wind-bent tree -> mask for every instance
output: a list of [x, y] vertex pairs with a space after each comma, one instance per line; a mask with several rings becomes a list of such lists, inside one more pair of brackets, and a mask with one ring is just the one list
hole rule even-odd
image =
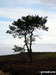
[[13, 34], [14, 37], [18, 36], [20, 38], [24, 37], [24, 47], [23, 48], [15, 46], [15, 48], [12, 48], [16, 51], [19, 51], [23, 49], [24, 49], [25, 46], [27, 49], [28, 54], [30, 59], [30, 62], [32, 62], [32, 42], [34, 41], [34, 37], [33, 34], [34, 36], [33, 31], [34, 33], [35, 29], [40, 29], [48, 31], [48, 27], [45, 26], [45, 24], [47, 21], [47, 17], [42, 18], [44, 17], [40, 17], [37, 15], [33, 16], [27, 15], [29, 16], [24, 16], [20, 19], [18, 19], [18, 20], [13, 22], [12, 25], [9, 25], [9, 29], [11, 30], [7, 30], [7, 33]]

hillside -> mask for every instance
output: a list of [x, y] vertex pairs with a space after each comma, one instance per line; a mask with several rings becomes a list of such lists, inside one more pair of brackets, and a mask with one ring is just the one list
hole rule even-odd
[[1, 70], [8, 73], [8, 72], [12, 75], [37, 75], [38, 74], [39, 75], [39, 71], [47, 70], [51, 71], [49, 70], [54, 70], [55, 72], [56, 68], [56, 53], [55, 52], [51, 53], [53, 52], [43, 53], [38, 53], [34, 52], [33, 54], [32, 52], [33, 58], [33, 62], [31, 63], [29, 62], [29, 58], [27, 54], [28, 53], [22, 53], [13, 55], [1, 56], [0, 57], [0, 70]]

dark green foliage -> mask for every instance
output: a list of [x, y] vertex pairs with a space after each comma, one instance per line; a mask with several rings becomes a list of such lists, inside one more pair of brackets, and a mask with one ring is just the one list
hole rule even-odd
[[9, 29], [11, 30], [7, 31], [7, 33], [10, 33], [10, 31], [16, 35], [16, 34], [19, 35], [25, 35], [25, 31], [27, 34], [33, 32], [35, 28], [42, 29], [48, 31], [48, 27], [45, 26], [45, 24], [47, 21], [47, 17], [43, 17], [45, 18], [41, 17], [37, 16], [39, 15], [35, 16], [31, 16], [29, 15], [25, 17], [24, 16], [20, 19], [18, 19], [18, 20], [13, 22], [12, 25], [9, 25]]

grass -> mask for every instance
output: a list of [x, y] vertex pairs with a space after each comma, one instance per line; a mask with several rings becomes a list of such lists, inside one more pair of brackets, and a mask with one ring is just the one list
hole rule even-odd
[[32, 54], [33, 56], [33, 62], [31, 63], [29, 62], [29, 58], [27, 53], [16, 54], [14, 55], [0, 56], [0, 70], [5, 71], [3, 72], [8, 72], [13, 75], [39, 75], [39, 71], [44, 70], [56, 70], [56, 52], [50, 52], [44, 53], [46, 52], [42, 53], [33, 52]]

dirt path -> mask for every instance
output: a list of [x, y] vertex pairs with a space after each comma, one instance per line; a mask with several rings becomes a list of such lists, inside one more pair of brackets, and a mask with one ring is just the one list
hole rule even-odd
[[4, 73], [1, 69], [0, 71], [0, 75], [12, 75], [8, 73]]
[[0, 70], [0, 75], [4, 75], [4, 74], [2, 70]]

